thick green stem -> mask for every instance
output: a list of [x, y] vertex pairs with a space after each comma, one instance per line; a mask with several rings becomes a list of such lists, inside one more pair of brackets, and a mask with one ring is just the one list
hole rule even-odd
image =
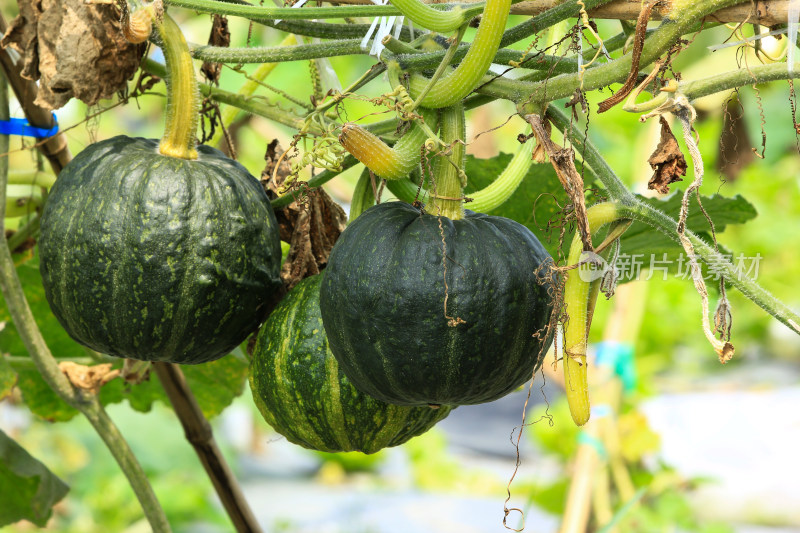
[[484, 9], [484, 4], [457, 6], [446, 12], [438, 10], [418, 0], [392, 0], [392, 4], [402, 12], [402, 14], [418, 25], [435, 32], [444, 33], [450, 32], [466, 24]]
[[415, 109], [424, 101], [427, 96], [436, 85], [448, 69], [451, 61], [462, 40], [467, 27], [466, 24], [459, 29], [441, 62], [430, 79], [428, 80], [426, 85], [415, 98], [414, 103], [411, 110]]
[[742, 86], [766, 83], [772, 81], [794, 79], [800, 77], [800, 63], [796, 63], [793, 71], [789, 73], [786, 63], [780, 62], [772, 64], [753, 66], [746, 69], [739, 69], [719, 74], [709, 77], [680, 83], [678, 91], [691, 100]]
[[[9, 248], [3, 239], [0, 249], [0, 287], [10, 315], [25, 347], [44, 380], [57, 395], [68, 404], [77, 409], [88, 419], [105, 443], [128, 479], [153, 530], [158, 533], [170, 531], [169, 523], [144, 473], [127, 443], [104, 411], [96, 395], [76, 390], [61, 371], [44, 340], [25, 297]], [[4, 234], [5, 200], [8, 167], [8, 157], [0, 157], [0, 235]], [[5, 77], [0, 76], [0, 120], [9, 120], [8, 95]], [[0, 153], [8, 153], [9, 140], [7, 135], [0, 135]]]
[[[305, 20], [320, 19], [403, 15], [398, 8], [391, 5], [346, 5], [331, 7], [318, 7], [306, 6], [301, 9], [278, 7], [266, 7], [224, 2], [215, 0], [166, 0], [165, 3], [190, 9], [203, 13], [238, 16], [257, 22], [272, 20], [294, 20], [301, 19]], [[455, 6], [440, 3], [436, 8], [445, 11]]]
[[430, 204], [427, 210], [432, 214], [446, 217], [455, 220], [462, 219], [464, 214], [463, 201], [463, 188], [464, 184], [462, 180], [465, 151], [464, 139], [465, 135], [465, 122], [463, 105], [459, 104], [443, 109], [440, 121], [440, 137], [450, 150], [450, 155], [440, 156], [434, 168], [433, 182], [429, 193], [430, 199]]
[[[631, 68], [631, 53], [609, 63], [605, 63], [583, 73], [575, 72], [561, 75], [545, 80], [533, 83], [522, 80], [499, 79], [481, 86], [480, 92], [493, 97], [507, 99], [516, 102], [545, 102], [571, 96], [578, 87], [588, 91], [607, 86], [626, 79]], [[698, 2], [681, 10], [673, 10], [672, 15], [676, 18], [665, 18], [659, 29], [647, 38], [640, 60], [640, 67], [644, 68], [664, 53], [684, 34], [696, 29], [704, 17], [723, 7], [737, 3], [741, 0], [710, 0], [703, 2]]]
[[[281, 22], [273, 21], [261, 21], [264, 25], [290, 33], [311, 37], [315, 37], [325, 39], [335, 39], [362, 38], [370, 28], [370, 24], [342, 24], [330, 23], [308, 20], [282, 20]], [[400, 33], [400, 40], [409, 41], [411, 35], [408, 26], [404, 25]]]
[[38, 170], [26, 170], [22, 171], [10, 171], [8, 177], [8, 184], [13, 185], [29, 185], [46, 189], [50, 189], [55, 182], [55, 177], [52, 173]]
[[421, 147], [428, 137], [423, 127], [425, 123], [434, 125], [434, 114], [429, 110], [421, 109], [423, 117], [422, 123], [416, 121], [412, 123], [410, 128], [393, 147], [390, 147], [378, 137], [356, 124], [344, 124], [339, 139], [343, 147], [351, 154], [381, 178], [389, 180], [401, 179], [407, 177], [414, 167], [419, 164], [421, 156]]
[[375, 204], [375, 199], [374, 183], [369, 169], [365, 167], [360, 176], [353, 193], [350, 205], [349, 216], [348, 221], [351, 223], [362, 213], [367, 209]]
[[530, 139], [522, 145], [517, 153], [508, 164], [501, 174], [490, 185], [469, 195], [473, 200], [466, 205], [469, 209], [479, 212], [490, 212], [500, 206], [511, 197], [527, 174], [532, 164], [532, 152], [535, 144], [534, 140]]
[[[619, 179], [594, 146], [586, 140], [579, 128], [569, 122], [563, 114], [552, 106], [548, 106], [547, 115], [556, 127], [562, 130], [595, 173], [617, 205], [620, 217], [639, 220], [657, 229], [676, 242], [680, 242], [677, 230], [677, 221], [649, 205], [637, 201], [635, 197]], [[686, 235], [694, 247], [697, 254], [708, 264], [712, 264], [726, 277], [726, 281], [763, 309], [795, 332], [800, 334], [800, 316], [786, 305], [749, 277], [737, 271], [735, 266], [727, 259], [687, 229]]]
[[[464, 59], [454, 71], [441, 79], [419, 103], [423, 106], [433, 108], [440, 108], [454, 105], [474, 90], [488, 69], [498, 49], [501, 37], [508, 17], [511, 0], [488, 0], [479, 29]], [[429, 83], [424, 76], [417, 74], [411, 77], [409, 93], [416, 99]]]
[[159, 148], [160, 154], [183, 159], [196, 159], [195, 137], [199, 115], [199, 99], [198, 86], [194, 71], [193, 62], [187, 43], [179, 27], [167, 13], [163, 13], [161, 18], [154, 21], [159, 35], [168, 73], [167, 82], [167, 99], [165, 132], [160, 142]]
[[[501, 38], [499, 46], [505, 47], [543, 30], [565, 19], [576, 16], [580, 10], [580, 6], [575, 1], [567, 1], [506, 31]], [[406, 70], [420, 70], [433, 68], [441, 62], [445, 51], [433, 51], [413, 57], [401, 55], [396, 57], [402, 68]], [[519, 60], [522, 54], [520, 50], [500, 50], [498, 54], [503, 53], [492, 62], [506, 64], [508, 60]], [[605, 41], [606, 47], [609, 52], [624, 45], [626, 35], [614, 37]], [[466, 55], [470, 45], [464, 43], [455, 54], [454, 61], [458, 62]], [[584, 0], [587, 10], [606, 3], [612, 0]], [[595, 54], [594, 49], [584, 53], [587, 60]]]
[[[589, 314], [588, 310], [590, 290], [592, 283], [592, 265], [587, 263], [567, 272], [564, 290], [565, 311], [567, 319], [564, 325], [564, 354], [562, 362], [564, 373], [566, 394], [571, 416], [577, 425], [582, 426], [589, 420], [590, 412], [588, 389], [588, 367], [586, 353], [589, 323]], [[594, 234], [603, 226], [620, 218], [615, 203], [601, 203], [586, 209], [590, 233]], [[571, 246], [567, 261], [569, 265], [578, 265], [583, 259], [583, 244], [580, 235], [576, 233]]]
[[360, 47], [361, 39], [347, 39], [342, 40], [327, 41], [322, 43], [302, 44], [291, 46], [236, 48], [220, 47], [204, 45], [192, 47], [191, 53], [194, 58], [211, 62], [247, 64], [252, 63], [275, 63], [350, 55], [369, 54], [369, 49], [364, 49]]
[[[708, 264], [713, 264], [716, 271], [725, 277], [725, 281], [737, 289], [745, 296], [796, 333], [800, 335], [800, 315], [744, 273], [739, 270], [723, 255], [692, 232], [686, 230], [685, 234], [694, 247], [695, 253]], [[644, 203], [638, 202], [632, 204], [618, 206], [620, 217], [635, 219], [649, 225], [661, 232], [676, 242], [680, 242], [676, 229], [678, 223], [666, 214]]]

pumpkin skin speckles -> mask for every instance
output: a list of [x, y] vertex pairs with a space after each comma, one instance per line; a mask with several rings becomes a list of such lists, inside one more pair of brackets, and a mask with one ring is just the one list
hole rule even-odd
[[[330, 256], [320, 295], [321, 313], [332, 351], [350, 381], [362, 391], [387, 402], [403, 405], [457, 405], [482, 403], [498, 399], [530, 379], [551, 342], [551, 336], [540, 339], [536, 332], [544, 334], [552, 309], [550, 294], [552, 280], [537, 274], [542, 263], [552, 260], [531, 231], [510, 219], [469, 212], [460, 221], [426, 214], [411, 205], [398, 202], [380, 203], [361, 214], [342, 234]], [[447, 263], [443, 263], [443, 238], [446, 246]]]
[[386, 404], [358, 391], [343, 374], [329, 349], [319, 310], [319, 287], [324, 273], [306, 279], [293, 288], [270, 315], [258, 335], [252, 356], [250, 378], [254, 401], [267, 422], [290, 441], [307, 448], [328, 452], [359, 451], [372, 454], [385, 447], [396, 446], [426, 431], [449, 414], [451, 408], [409, 407]]
[[281, 257], [276, 218], [261, 185], [246, 169], [211, 147], [198, 146], [198, 160], [186, 160], [159, 155], [157, 140], [120, 136], [90, 145], [62, 171], [51, 192], [41, 220], [40, 263], [46, 296], [57, 319], [75, 340], [99, 352], [133, 359], [191, 364], [219, 359], [239, 344], [263, 321], [269, 298], [280, 285], [279, 272]]

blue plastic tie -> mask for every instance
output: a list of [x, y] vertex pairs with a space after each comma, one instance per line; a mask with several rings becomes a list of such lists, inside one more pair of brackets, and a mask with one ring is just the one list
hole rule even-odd
[[50, 128], [43, 128], [30, 125], [27, 119], [19, 118], [13, 118], [4, 121], [0, 121], [0, 134], [40, 138], [40, 139], [52, 137], [59, 132], [59, 126], [55, 114], [51, 114], [55, 125]]
[[596, 364], [611, 368], [617, 376], [621, 379], [623, 386], [625, 392], [630, 392], [636, 388], [637, 379], [634, 358], [634, 349], [632, 344], [628, 343], [612, 341], [605, 341], [596, 344]]

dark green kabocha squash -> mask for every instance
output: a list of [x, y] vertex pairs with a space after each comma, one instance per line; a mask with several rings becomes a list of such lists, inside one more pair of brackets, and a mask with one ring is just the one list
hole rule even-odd
[[254, 401], [267, 422], [289, 441], [307, 448], [329, 452], [361, 451], [370, 454], [386, 447], [399, 445], [426, 431], [449, 414], [451, 408], [411, 407], [386, 404], [360, 392], [352, 386], [340, 369], [329, 349], [319, 310], [319, 290], [322, 274], [305, 279], [291, 290], [272, 313], [258, 334], [251, 362], [250, 380]]
[[192, 364], [214, 360], [230, 352], [263, 322], [267, 308], [265, 304], [279, 286], [280, 245], [275, 215], [261, 184], [240, 165], [213, 148], [197, 146], [198, 159], [190, 160], [160, 155], [157, 140], [120, 136], [90, 145], [62, 170], [49, 196], [41, 221], [40, 262], [46, 296], [54, 313], [67, 332], [80, 343], [102, 353], [134, 359]]
[[320, 294], [321, 313], [331, 349], [348, 379], [360, 390], [386, 402], [404, 405], [453, 405], [476, 404], [500, 398], [530, 379], [553, 339], [546, 331], [552, 309], [551, 294], [553, 279], [544, 263], [553, 261], [534, 235], [526, 227], [506, 218], [469, 212], [460, 221], [426, 214], [406, 203], [391, 202], [377, 205], [362, 213], [341, 235], [330, 256]]

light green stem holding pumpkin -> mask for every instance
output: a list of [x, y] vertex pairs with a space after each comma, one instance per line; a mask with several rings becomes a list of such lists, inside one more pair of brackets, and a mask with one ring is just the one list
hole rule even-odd
[[199, 98], [198, 83], [195, 77], [193, 62], [188, 45], [179, 27], [166, 12], [154, 19], [169, 75], [167, 79], [167, 99], [165, 132], [159, 144], [160, 153], [167, 156], [185, 159], [196, 159], [195, 137], [199, 116]]

